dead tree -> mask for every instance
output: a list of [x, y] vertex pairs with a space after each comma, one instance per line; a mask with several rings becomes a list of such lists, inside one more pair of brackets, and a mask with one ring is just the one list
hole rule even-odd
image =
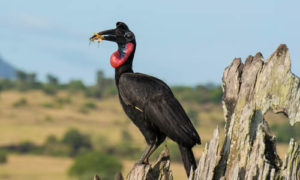
[[209, 179], [257, 179], [261, 180], [270, 179], [282, 179], [293, 180], [300, 179], [300, 146], [291, 138], [290, 145], [285, 160], [282, 161], [277, 154], [276, 149], [276, 138], [271, 135], [268, 125], [264, 118], [265, 113], [270, 110], [276, 113], [282, 112], [289, 118], [291, 126], [300, 121], [300, 87], [299, 78], [292, 74], [290, 68], [291, 67], [288, 49], [285, 45], [280, 45], [276, 51], [264, 62], [262, 54], [258, 53], [254, 56], [249, 56], [243, 65], [240, 58], [234, 59], [230, 66], [226, 67], [223, 77], [223, 106], [226, 124], [225, 131], [225, 140], [221, 142], [219, 139], [219, 134], [218, 129], [215, 130], [213, 138], [206, 147], [200, 159], [198, 168], [190, 179], [196, 180]]

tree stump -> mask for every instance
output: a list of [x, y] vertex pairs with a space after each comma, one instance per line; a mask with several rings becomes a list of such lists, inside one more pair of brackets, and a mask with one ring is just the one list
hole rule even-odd
[[223, 107], [226, 124], [225, 129], [225, 140], [221, 144], [219, 141], [218, 129], [215, 130], [213, 138], [206, 147], [200, 159], [198, 167], [190, 178], [195, 180], [210, 179], [259, 179], [263, 180], [268, 179], [282, 179], [293, 180], [300, 179], [300, 146], [291, 138], [289, 149], [283, 164], [276, 152], [276, 138], [270, 134], [268, 125], [264, 118], [265, 113], [270, 110], [276, 113], [282, 112], [289, 118], [291, 126], [300, 121], [300, 79], [290, 72], [290, 59], [288, 49], [285, 45], [280, 45], [276, 51], [264, 62], [262, 54], [258, 53], [254, 56], [249, 56], [243, 65], [240, 58], [235, 58], [229, 67], [227, 67], [223, 75]]
[[169, 151], [167, 147], [165, 146], [158, 159], [154, 164], [152, 169], [151, 164], [136, 164], [127, 176], [127, 180], [173, 180], [172, 171], [171, 173], [170, 166], [170, 160]]

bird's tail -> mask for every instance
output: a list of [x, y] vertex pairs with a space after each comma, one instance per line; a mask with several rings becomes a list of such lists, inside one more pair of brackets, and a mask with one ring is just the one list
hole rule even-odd
[[178, 145], [181, 153], [181, 156], [183, 161], [184, 167], [186, 171], [187, 176], [189, 177], [191, 168], [193, 168], [194, 171], [197, 167], [194, 155], [192, 151], [192, 148], [185, 147], [181, 145]]

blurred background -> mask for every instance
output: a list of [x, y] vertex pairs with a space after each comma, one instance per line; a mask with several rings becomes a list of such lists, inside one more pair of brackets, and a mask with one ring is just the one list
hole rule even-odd
[[[144, 2], [136, 0], [128, 1], [98, 1], [94, 0], [78, 1], [68, 1], [2, 0], [0, 4], [0, 179], [59, 179], [91, 179], [96, 172], [105, 180], [114, 179], [111, 175], [120, 172], [127, 174], [137, 160], [146, 144], [143, 137], [138, 130], [124, 114], [120, 105], [114, 83], [114, 69], [110, 66], [109, 57], [117, 48], [116, 44], [109, 42], [89, 43], [89, 38], [95, 32], [114, 28], [117, 21], [124, 21], [135, 34], [137, 41], [137, 47], [133, 67], [135, 71], [155, 76], [169, 84], [197, 129], [204, 143], [193, 150], [198, 160], [205, 143], [211, 138], [214, 127], [218, 127], [223, 131], [224, 121], [221, 102], [222, 98], [221, 81], [223, 71], [235, 57], [245, 58], [260, 51], [267, 59], [279, 44], [285, 43], [289, 46], [292, 63], [292, 72], [299, 76], [300, 72], [300, 40], [300, 23], [299, 1], [261, 1], [255, 0], [250, 2], [238, 1], [191, 1], [185, 2], [174, 0]], [[278, 141], [277, 149], [282, 159], [287, 148], [290, 136], [300, 140], [300, 126], [291, 127], [284, 116], [270, 112], [264, 115]], [[186, 177], [177, 147], [172, 141], [168, 140], [164, 143], [170, 148], [172, 163], [171, 167], [174, 172], [175, 179], [182, 179]], [[157, 157], [159, 152], [155, 152], [153, 158]]]

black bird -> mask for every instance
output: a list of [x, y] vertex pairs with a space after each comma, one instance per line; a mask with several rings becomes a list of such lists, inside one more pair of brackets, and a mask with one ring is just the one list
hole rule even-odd
[[189, 175], [191, 168], [196, 169], [196, 162], [191, 148], [196, 144], [201, 144], [200, 138], [198, 134], [184, 110], [178, 101], [174, 96], [170, 88], [161, 80], [145, 74], [138, 73], [134, 73], [132, 69], [132, 64], [136, 47], [136, 40], [133, 32], [131, 32], [126, 24], [122, 22], [117, 22], [115, 29], [103, 31], [95, 34], [90, 40], [106, 40], [116, 42], [118, 45], [118, 50], [111, 55], [110, 62], [115, 69], [115, 80], [118, 91], [120, 102], [124, 110], [127, 115], [139, 129], [144, 136], [147, 143], [147, 146], [138, 162], [139, 163], [148, 163], [150, 156], [165, 139], [167, 136], [178, 144], [181, 154], [186, 172], [189, 177]]

